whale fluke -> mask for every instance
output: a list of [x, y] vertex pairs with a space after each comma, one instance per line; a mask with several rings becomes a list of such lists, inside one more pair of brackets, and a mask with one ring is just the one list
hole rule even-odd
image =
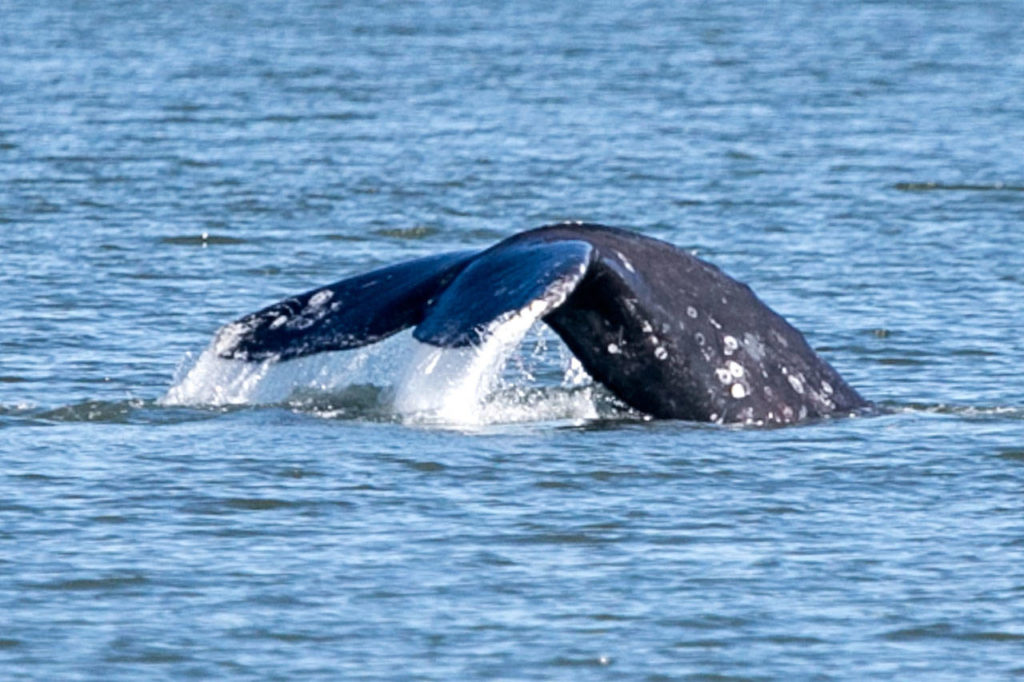
[[528, 307], [537, 318], [562, 305], [586, 274], [594, 248], [588, 242], [567, 240], [562, 241], [516, 244], [492, 248], [478, 255], [435, 300], [414, 332], [415, 339], [437, 346], [456, 347], [482, 344], [492, 328]]
[[382, 268], [289, 298], [224, 326], [213, 344], [219, 356], [247, 361], [284, 360], [316, 353], [354, 348], [375, 342], [411, 326], [416, 340], [438, 347], [453, 348], [482, 345], [493, 332], [514, 318], [543, 319], [565, 342], [587, 371], [631, 407], [656, 417], [728, 423], [783, 424], [835, 414], [849, 414], [869, 404], [809, 347], [802, 334], [758, 299], [751, 289], [715, 267], [668, 243], [625, 230], [598, 225], [565, 223], [519, 233], [481, 252], [456, 252], [423, 258]]
[[219, 330], [214, 346], [219, 357], [248, 361], [285, 360], [322, 352], [351, 349], [374, 343], [420, 322], [430, 300], [441, 292], [478, 253], [474, 252], [452, 252], [418, 259], [382, 268], [287, 298], [229, 324]]

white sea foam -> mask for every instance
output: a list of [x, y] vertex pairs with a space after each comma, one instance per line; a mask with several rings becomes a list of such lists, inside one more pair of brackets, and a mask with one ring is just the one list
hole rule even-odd
[[535, 324], [539, 311], [526, 310], [509, 316], [493, 327], [484, 345], [459, 348], [440, 348], [414, 340], [410, 332], [403, 332], [383, 342], [353, 350], [319, 354], [283, 362], [250, 363], [219, 358], [212, 346], [184, 364], [177, 379], [161, 401], [164, 405], [203, 406], [287, 404], [331, 417], [352, 412], [336, 408], [337, 404], [348, 405], [355, 387], [376, 389], [358, 392], [360, 402], [373, 395], [379, 412], [410, 423], [470, 426], [512, 422], [560, 420], [579, 421], [619, 414], [619, 407], [603, 388], [594, 383], [560, 340], [544, 326]]
[[322, 392], [326, 394], [342, 390], [348, 386], [360, 384], [385, 385], [393, 371], [394, 350], [402, 345], [389, 340], [383, 343], [350, 351], [326, 353], [285, 361], [245, 362], [220, 358], [212, 344], [191, 363], [186, 362], [172, 386], [160, 401], [166, 405], [214, 406], [283, 403], [296, 393]]

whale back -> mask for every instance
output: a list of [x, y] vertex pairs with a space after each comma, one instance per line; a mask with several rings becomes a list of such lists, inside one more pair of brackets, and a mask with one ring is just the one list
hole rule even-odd
[[580, 238], [575, 230], [586, 230], [595, 252], [589, 272], [565, 303], [543, 319], [558, 333], [589, 372], [626, 403], [654, 416], [731, 423], [783, 424], [863, 407], [866, 403], [833, 368], [810, 348], [802, 334], [762, 302], [748, 286], [731, 278], [716, 267], [666, 242], [618, 229], [587, 225], [551, 227], [532, 233], [538, 239]]

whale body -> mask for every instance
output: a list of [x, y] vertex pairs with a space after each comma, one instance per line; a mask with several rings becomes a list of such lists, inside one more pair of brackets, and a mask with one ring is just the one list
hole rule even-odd
[[485, 250], [450, 252], [392, 265], [293, 296], [225, 325], [218, 333], [213, 345], [218, 356], [248, 362], [281, 361], [323, 352], [350, 349], [372, 344], [411, 326], [416, 340], [442, 349], [482, 346], [499, 328], [518, 318], [541, 319], [560, 336], [588, 373], [627, 405], [653, 417], [724, 423], [775, 425], [856, 412], [870, 404], [809, 346], [802, 334], [758, 299], [751, 289], [708, 263], [671, 244], [627, 230], [592, 224], [562, 223], [518, 233]]

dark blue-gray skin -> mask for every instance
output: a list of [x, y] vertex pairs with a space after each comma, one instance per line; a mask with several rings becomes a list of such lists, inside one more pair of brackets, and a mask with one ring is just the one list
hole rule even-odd
[[674, 245], [622, 229], [590, 224], [568, 223], [542, 227], [514, 235], [485, 250], [445, 253], [382, 268], [289, 298], [223, 327], [213, 346], [221, 357], [253, 362], [280, 360], [368, 345], [411, 326], [416, 340], [440, 347], [480, 346], [499, 325], [523, 313], [542, 318], [564, 341], [591, 376], [629, 406], [653, 417], [715, 422], [776, 425], [860, 411], [870, 405], [809, 347], [803, 335], [758, 299], [749, 287]]

